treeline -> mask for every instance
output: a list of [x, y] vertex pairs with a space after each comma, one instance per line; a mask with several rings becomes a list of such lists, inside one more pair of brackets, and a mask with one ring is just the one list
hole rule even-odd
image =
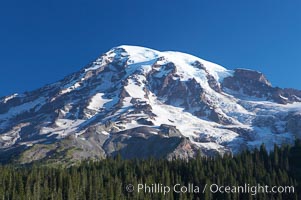
[[[93, 200], [100, 199], [191, 199], [216, 199], [225, 200], [229, 199], [233, 200], [238, 199], [283, 199], [287, 200], [294, 199], [301, 199], [300, 187], [301, 181], [301, 141], [296, 141], [295, 147], [285, 146], [280, 148], [276, 146], [274, 152], [268, 153], [263, 145], [259, 150], [251, 151], [246, 151], [234, 157], [229, 156], [210, 158], [204, 158], [200, 156], [189, 161], [179, 160], [168, 161], [163, 159], [129, 160], [123, 160], [119, 156], [96, 162], [84, 162], [77, 166], [73, 166], [68, 168], [58, 167], [47, 167], [37, 164], [30, 166], [21, 166], [17, 167], [8, 165], [0, 167], [0, 199], [7, 200], [41, 200], [45, 199], [50, 200], [75, 199], [84, 200], [89, 199]], [[203, 194], [202, 188], [213, 183], [220, 185], [225, 185], [234, 186], [247, 184], [252, 185], [287, 186], [294, 186], [295, 193], [260, 193], [256, 195], [249, 193], [213, 193], [209, 191], [209, 187]], [[137, 191], [137, 184], [145, 184], [150, 186], [156, 183], [161, 184], [164, 186], [171, 186], [178, 184], [185, 186], [192, 184], [201, 188], [199, 193], [190, 192], [182, 193], [170, 192], [166, 194], [161, 193]], [[134, 189], [134, 192], [128, 192], [127, 189]], [[131, 183], [135, 188], [126, 186]]]

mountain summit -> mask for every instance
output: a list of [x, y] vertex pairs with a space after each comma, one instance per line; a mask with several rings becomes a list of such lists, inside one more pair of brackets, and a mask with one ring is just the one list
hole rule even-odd
[[293, 89], [284, 89], [273, 87], [262, 73], [245, 69], [228, 70], [223, 67], [188, 54], [177, 52], [161, 52], [143, 47], [127, 46], [120, 46], [110, 50], [81, 70], [68, 76], [62, 80], [31, 92], [11, 95], [0, 99], [0, 156], [1, 162], [8, 162], [29, 163], [35, 161], [60, 162], [72, 162], [85, 159], [99, 159], [119, 153], [125, 158], [165, 157], [169, 159], [174, 158], [187, 158], [195, 156], [199, 151], [204, 155], [235, 153], [247, 148], [253, 149], [263, 143], [271, 150], [275, 144], [290, 143], [301, 136], [301, 91]]

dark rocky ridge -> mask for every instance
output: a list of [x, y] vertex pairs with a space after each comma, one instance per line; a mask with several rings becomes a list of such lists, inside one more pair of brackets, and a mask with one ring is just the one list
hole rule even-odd
[[301, 91], [293, 89], [282, 89], [278, 87], [272, 87], [271, 83], [270, 83], [262, 73], [255, 71], [244, 69], [235, 69], [234, 76], [226, 77], [222, 83], [222, 87], [225, 92], [225, 89], [229, 89], [233, 91], [240, 92], [245, 95], [249, 96], [263, 99], [267, 100], [271, 100], [277, 103], [284, 104], [295, 102], [301, 102]]

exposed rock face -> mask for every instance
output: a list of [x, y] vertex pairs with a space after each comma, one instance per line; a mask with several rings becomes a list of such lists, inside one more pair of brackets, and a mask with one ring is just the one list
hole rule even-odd
[[160, 52], [142, 47], [120, 46], [104, 54], [81, 70], [53, 84], [48, 85], [37, 90], [19, 95], [15, 94], [0, 99], [0, 162], [12, 161], [22, 163], [29, 163], [34, 161], [61, 162], [70, 163], [85, 159], [100, 159], [120, 153], [125, 158], [141, 158], [152, 157], [173, 159], [178, 158], [187, 159], [194, 156], [199, 152], [205, 156], [228, 153], [235, 153], [247, 148], [257, 147], [264, 142], [268, 148], [272, 148], [274, 144], [291, 143], [296, 137], [300, 139], [301, 90], [274, 88], [262, 73], [250, 70], [240, 69], [232, 71], [215, 64], [187, 54], [176, 52]]
[[165, 157], [174, 151], [180, 144], [182, 140], [179, 136], [169, 137], [163, 137], [159, 134], [154, 135], [153, 133], [158, 130], [147, 127], [143, 127], [139, 127], [132, 129], [128, 129], [112, 135], [106, 142], [103, 147], [108, 154], [109, 155], [113, 156], [120, 152], [122, 157], [127, 158], [146, 158], [151, 157], [160, 158]]
[[236, 69], [234, 73], [233, 77], [226, 77], [223, 82], [222, 84], [223, 88], [227, 88], [237, 92], [241, 91], [244, 94], [249, 96], [253, 96], [259, 98], [269, 98], [271, 95], [272, 87], [268, 80], [265, 78], [263, 74], [258, 72], [249, 70], [241, 69]]
[[233, 76], [227, 77], [223, 80], [222, 86], [224, 90], [230, 89], [231, 90], [249, 96], [263, 99], [267, 100], [271, 100], [281, 104], [285, 104], [295, 102], [301, 102], [301, 95], [300, 91], [292, 89], [283, 89], [276, 87], [272, 87], [271, 83], [270, 83], [262, 73], [255, 71], [243, 69], [236, 69]]
[[181, 132], [177, 129], [176, 130], [176, 126], [173, 126], [165, 124], [161, 124], [159, 128], [160, 132], [159, 130], [159, 134], [163, 135], [161, 136], [174, 137], [182, 137], [182, 136]]
[[[181, 138], [181, 140], [178, 146], [174, 149], [172, 153], [168, 154], [167, 158], [171, 160], [174, 159], [185, 159], [185, 160], [189, 158], [195, 157], [200, 150], [196, 146], [192, 144], [190, 140], [186, 138]], [[205, 155], [204, 153], [203, 155]]]

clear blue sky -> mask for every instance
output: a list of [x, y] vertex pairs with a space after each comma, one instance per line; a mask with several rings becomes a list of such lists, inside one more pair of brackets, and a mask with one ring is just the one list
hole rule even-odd
[[241, 68], [248, 68], [263, 71], [275, 86], [301, 88], [301, 1], [297, 0], [284, 1], [280, 0], [229, 0], [225, 1], [215, 0], [151, 0], [117, 0], [113, 1], [95, 0], [74, 0], [70, 1], [64, 0], [12, 0], [0, 2], [0, 96], [7, 95], [11, 93], [28, 91], [59, 80], [65, 76], [80, 69], [99, 55], [116, 46], [123, 44], [137, 45], [162, 50], [174, 50], [186, 52], [222, 65], [228, 69]]

